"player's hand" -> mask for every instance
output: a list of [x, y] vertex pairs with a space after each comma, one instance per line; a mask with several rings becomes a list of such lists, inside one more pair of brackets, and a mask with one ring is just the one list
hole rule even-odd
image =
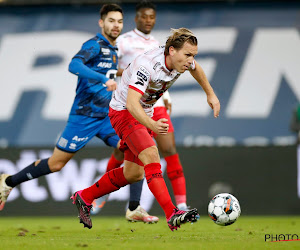
[[154, 123], [154, 126], [153, 131], [157, 134], [167, 134], [169, 129], [169, 124], [167, 123], [168, 119], [163, 118], [161, 119], [160, 119]]
[[214, 117], [217, 118], [219, 116], [220, 110], [220, 104], [219, 100], [215, 94], [214, 93], [207, 96], [207, 101], [210, 107], [213, 109], [214, 113]]
[[107, 91], [112, 91], [116, 90], [117, 86], [117, 82], [113, 81], [115, 80], [109, 79], [105, 84], [106, 88], [107, 86]]
[[164, 99], [164, 104], [165, 106], [168, 111], [169, 115], [171, 115], [172, 109], [172, 103], [170, 102], [166, 99]]

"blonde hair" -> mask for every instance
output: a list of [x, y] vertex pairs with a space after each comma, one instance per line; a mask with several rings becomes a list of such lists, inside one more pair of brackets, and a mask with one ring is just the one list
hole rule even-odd
[[178, 50], [182, 48], [185, 42], [187, 42], [193, 45], [197, 45], [198, 44], [197, 39], [195, 36], [189, 29], [185, 28], [181, 28], [177, 29], [171, 29], [172, 33], [168, 38], [165, 45], [165, 49], [164, 53], [165, 55], [169, 55], [169, 49], [171, 46]]

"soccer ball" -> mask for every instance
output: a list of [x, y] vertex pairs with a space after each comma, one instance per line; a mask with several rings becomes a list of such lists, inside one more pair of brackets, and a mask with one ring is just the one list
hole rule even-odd
[[227, 226], [233, 224], [238, 218], [240, 216], [241, 210], [238, 200], [232, 195], [228, 193], [222, 193], [215, 196], [214, 196], [212, 200], [209, 202], [208, 209], [208, 214], [211, 219], [218, 225], [223, 226]]

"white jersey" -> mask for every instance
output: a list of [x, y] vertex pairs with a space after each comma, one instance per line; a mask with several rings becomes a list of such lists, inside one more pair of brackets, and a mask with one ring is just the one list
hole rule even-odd
[[159, 47], [159, 43], [153, 36], [149, 34], [145, 34], [140, 31], [136, 29], [132, 30], [119, 36], [117, 39], [118, 54], [119, 66], [121, 69], [125, 69], [128, 65], [130, 63], [137, 57], [135, 56], [142, 54], [151, 49]]
[[118, 111], [126, 109], [126, 103], [128, 91], [128, 88], [132, 88], [142, 94], [140, 101], [140, 103], [147, 115], [152, 116], [153, 112], [153, 106], [168, 88], [177, 80], [180, 75], [179, 71], [174, 70], [170, 71], [166, 68], [165, 62], [164, 47], [159, 47], [136, 57], [132, 63], [124, 70], [121, 81], [110, 102], [110, 107]]
[[[144, 53], [152, 49], [159, 47], [159, 43], [153, 36], [149, 34], [145, 34], [135, 28], [134, 30], [128, 32], [121, 35], [117, 38], [118, 53], [119, 67], [124, 70], [128, 65], [130, 63], [139, 55]], [[168, 99], [169, 102], [171, 102], [170, 96], [168, 92], [166, 92], [163, 97], [158, 100], [155, 107], [160, 106], [165, 106], [163, 100], [164, 99]], [[118, 81], [120, 84], [120, 79]]]

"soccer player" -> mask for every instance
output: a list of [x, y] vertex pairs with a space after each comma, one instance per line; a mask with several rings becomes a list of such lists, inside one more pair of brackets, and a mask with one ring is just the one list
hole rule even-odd
[[[118, 53], [119, 59], [119, 66], [117, 75], [121, 75], [126, 66], [133, 61], [136, 56], [159, 46], [159, 42], [150, 34], [156, 22], [156, 6], [152, 3], [148, 1], [142, 1], [136, 5], [136, 15], [135, 19], [136, 25], [135, 29], [121, 35], [117, 38]], [[154, 114], [152, 118], [157, 121], [162, 118], [168, 119], [169, 129], [167, 135], [155, 134], [154, 135], [159, 150], [167, 162], [167, 174], [171, 182], [177, 207], [182, 210], [188, 210], [186, 203], [186, 190], [185, 179], [180, 161], [176, 149], [174, 133], [174, 129], [169, 115], [167, 111], [171, 112], [171, 99], [167, 90], [162, 97], [157, 102], [154, 107]], [[129, 221], [154, 222], [158, 221], [158, 218], [154, 216], [150, 216], [140, 205], [140, 200], [143, 184], [143, 180], [130, 185], [130, 194], [129, 207], [126, 212], [126, 219]], [[93, 206], [92, 214], [98, 213], [104, 205], [109, 196], [105, 196], [94, 201]], [[107, 171], [111, 170], [109, 167]]]
[[[9, 194], [12, 188], [26, 181], [61, 170], [74, 155], [78, 151], [82, 148], [95, 136], [101, 139], [108, 145], [115, 148], [113, 155], [122, 163], [124, 156], [118, 148], [120, 144], [120, 140], [111, 125], [108, 115], [109, 109], [109, 105], [112, 95], [112, 91], [116, 89], [117, 83], [113, 79], [116, 75], [118, 64], [116, 40], [123, 28], [123, 13], [121, 7], [116, 4], [108, 4], [101, 7], [99, 25], [102, 30], [102, 34], [98, 33], [96, 36], [85, 42], [79, 52], [73, 58], [69, 66], [69, 71], [78, 76], [78, 80], [75, 99], [71, 109], [68, 121], [66, 126], [54, 149], [52, 156], [47, 159], [37, 160], [19, 172], [11, 176], [3, 173], [0, 177], [0, 210], [2, 210]], [[114, 165], [108, 167], [119, 167], [118, 163], [108, 163]]]
[[164, 47], [160, 47], [149, 51], [137, 57], [127, 67], [123, 72], [121, 81], [111, 100], [109, 115], [111, 123], [121, 140], [120, 149], [124, 152], [125, 156], [124, 167], [114, 169], [104, 174], [100, 180], [88, 188], [75, 192], [72, 197], [73, 203], [77, 207], [80, 221], [88, 228], [92, 228], [92, 222], [90, 218], [90, 213], [91, 205], [94, 200], [111, 192], [115, 191], [128, 184], [139, 181], [144, 178], [144, 173], [149, 188], [164, 211], [168, 225], [171, 230], [177, 229], [182, 223], [197, 221], [198, 214], [197, 209], [186, 211], [180, 210], [173, 205], [164, 180], [162, 176], [160, 161], [158, 150], [151, 136], [152, 132], [164, 135], [168, 133], [169, 126], [167, 119], [163, 118], [155, 121], [151, 118], [153, 113], [153, 107], [156, 102], [163, 94], [178, 78], [183, 73], [188, 70], [195, 79], [201, 85], [207, 96], [207, 101], [214, 112], [214, 117], [218, 117], [220, 110], [220, 103], [205, 75], [201, 67], [194, 59], [198, 49], [197, 44], [197, 39], [191, 31], [185, 28], [179, 29], [173, 29], [173, 34], [168, 38]]

